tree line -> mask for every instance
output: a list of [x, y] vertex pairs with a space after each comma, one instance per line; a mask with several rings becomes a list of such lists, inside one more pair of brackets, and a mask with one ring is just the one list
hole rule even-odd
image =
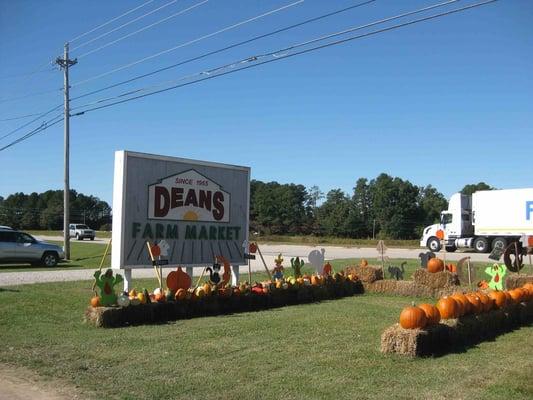
[[[250, 221], [251, 231], [261, 234], [293, 234], [361, 238], [373, 238], [408, 239], [419, 238], [424, 227], [439, 221], [441, 211], [447, 209], [447, 199], [432, 185], [417, 186], [408, 181], [382, 173], [374, 179], [361, 178], [357, 180], [352, 193], [348, 194], [339, 189], [334, 189], [325, 194], [316, 186], [309, 188], [296, 184], [282, 184], [275, 182], [263, 182], [255, 180], [251, 181], [251, 202]], [[462, 193], [471, 195], [474, 191], [492, 189], [488, 184], [481, 183], [468, 185], [463, 188]]]
[[[352, 193], [348, 194], [339, 189], [334, 189], [325, 194], [316, 186], [308, 188], [300, 184], [284, 184], [251, 180], [250, 217], [250, 230], [260, 234], [333, 236], [338, 237], [408, 239], [419, 238], [424, 227], [439, 221], [440, 212], [448, 207], [446, 198], [433, 185], [417, 186], [406, 180], [383, 173], [373, 179], [361, 178], [356, 181]], [[15, 193], [4, 199], [0, 195], [0, 224], [22, 229], [62, 230], [63, 226], [63, 190], [50, 190], [43, 193]], [[111, 206], [97, 197], [71, 191], [71, 223], [85, 223], [94, 229], [111, 230]], [[461, 193], [470, 194], [478, 190], [493, 189], [489, 185], [482, 182], [465, 186]]]
[[[0, 225], [6, 225], [17, 229], [36, 230], [63, 230], [63, 190], [50, 190], [43, 193], [37, 193], [25, 194], [21, 192], [10, 195], [4, 199], [0, 195]], [[84, 223], [93, 228], [111, 230], [111, 208], [108, 203], [92, 195], [86, 195], [70, 190], [70, 207], [71, 223]]]

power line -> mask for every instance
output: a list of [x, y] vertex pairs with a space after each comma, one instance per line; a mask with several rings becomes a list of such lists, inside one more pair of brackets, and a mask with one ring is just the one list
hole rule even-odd
[[29, 114], [16, 117], [8, 118], [4, 119], [0, 119], [0, 122], [4, 122], [9, 121], [22, 119], [27, 118], [34, 116], [40, 115], [40, 113], [36, 113], [32, 114]]
[[41, 96], [46, 94], [58, 92], [62, 90], [63, 89], [57, 88], [59, 89], [53, 89], [39, 92], [35, 92], [20, 96], [16, 97], [0, 99], [0, 103], [5, 103], [19, 100], [28, 98], [33, 97]]
[[159, 7], [149, 12], [142, 15], [131, 20], [100, 35], [94, 38], [82, 43], [75, 47], [71, 50], [74, 51], [83, 47], [112, 33], [125, 27], [146, 17], [177, 2], [179, 0], [172, 0], [166, 3]]
[[259, 15], [239, 22], [216, 31], [211, 33], [186, 42], [143, 58], [92, 77], [88, 78], [77, 83], [71, 86], [75, 87], [119, 71], [133, 66], [165, 54], [206, 39], [254, 21], [286, 9], [302, 3], [305, 1], [303, 0], [297, 0], [297, 1]]
[[148, 90], [189, 79], [196, 76], [209, 75], [213, 73], [229, 67], [233, 67], [240, 64], [254, 62], [261, 58], [272, 56], [279, 58], [278, 54], [314, 43], [320, 41], [373, 26], [387, 22], [432, 9], [456, 2], [461, 0], [450, 0], [445, 2], [421, 8], [416, 10], [379, 20], [366, 24], [354, 27], [307, 41], [296, 44], [271, 52], [259, 55], [252, 56], [224, 65], [204, 71], [191, 74], [172, 80], [142, 88], [132, 90], [121, 94], [106, 98], [97, 100], [80, 106], [74, 107], [73, 110], [79, 109], [88, 106], [102, 103], [111, 100], [124, 97], [136, 93]]
[[56, 106], [45, 112], [41, 114], [37, 117], [29, 122], [24, 124], [17, 128], [0, 137], [0, 141], [1, 140], [11, 135], [28, 126], [45, 116], [62, 107], [63, 105], [64, 104], [60, 104]]
[[103, 27], [108, 25], [113, 22], [149, 4], [153, 2], [155, 0], [149, 0], [144, 3], [118, 16], [113, 18], [102, 24], [92, 29], [77, 36], [69, 41], [71, 43]]
[[[77, 96], [70, 100], [75, 100], [113, 88], [165, 71], [188, 63], [202, 59], [206, 57], [226, 51], [237, 47], [246, 44], [283, 32], [326, 18], [372, 3], [377, 0], [369, 0], [357, 4], [322, 15], [270, 32], [253, 37], [253, 38], [238, 42], [222, 48], [202, 54], [198, 56], [158, 69], [154, 71], [139, 75], [117, 83]], [[452, 0], [456, 2], [460, 0]]]
[[[233, 69], [213, 75], [211, 73], [226, 67], [244, 63], [257, 61], [258, 57], [255, 56], [222, 66], [199, 74], [207, 74], [208, 76], [193, 81], [180, 84], [148, 93], [126, 99], [120, 100], [107, 104], [83, 110], [74, 115], [82, 115], [86, 113], [146, 97], [204, 81], [244, 70], [266, 64], [318, 50], [355, 40], [400, 28], [440, 17], [449, 15], [485, 5], [495, 2], [499, 0], [489, 0], [477, 3], [463, 7], [409, 21], [399, 24], [338, 40], [293, 53], [276, 56], [281, 50], [269, 53], [274, 58], [254, 64], [251, 64], [237, 69]], [[76, 109], [81, 108], [85, 106], [78, 106]], [[123, 94], [118, 97], [127, 95]], [[307, 42], [308, 43], [312, 42], [315, 40]], [[266, 57], [264, 55], [259, 57]]]
[[172, 18], [176, 17], [194, 9], [210, 1], [208, 0], [204, 0], [202, 1], [182, 10], [153, 23], [146, 26], [112, 41], [105, 44], [101, 46], [80, 55], [76, 58], [80, 59], [99, 51], [134, 35], [144, 31], [162, 23]]
[[33, 136], [57, 124], [62, 121], [62, 114], [60, 114], [48, 121], [44, 122], [38, 127], [29, 132], [23, 136], [10, 143], [4, 147], [0, 148], [0, 152], [5, 150], [23, 141], [28, 139]]
[[44, 68], [30, 72], [26, 73], [17, 74], [2, 76], [1, 75], [0, 79], [9, 79], [22, 77], [26, 77], [45, 72], [55, 71], [55, 68], [51, 67], [48, 68]]

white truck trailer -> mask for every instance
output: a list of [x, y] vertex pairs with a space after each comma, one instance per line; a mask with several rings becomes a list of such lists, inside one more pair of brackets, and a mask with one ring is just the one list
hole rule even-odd
[[452, 252], [459, 248], [475, 249], [478, 253], [485, 253], [497, 247], [504, 248], [511, 242], [518, 242], [525, 247], [532, 242], [529, 236], [533, 236], [533, 188], [479, 191], [470, 196], [456, 193], [451, 196], [447, 210], [441, 212], [440, 223], [429, 226], [424, 229], [420, 246], [435, 252], [440, 250], [443, 242], [446, 250]]

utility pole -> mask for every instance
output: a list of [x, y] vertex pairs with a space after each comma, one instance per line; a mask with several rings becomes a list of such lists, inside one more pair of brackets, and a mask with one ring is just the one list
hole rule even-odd
[[77, 63], [77, 59], [71, 60], [69, 58], [69, 44], [65, 42], [64, 51], [64, 56], [62, 60], [59, 56], [56, 60], [56, 62], [64, 72], [64, 221], [63, 225], [64, 235], [64, 250], [66, 260], [70, 259], [70, 235], [69, 231], [70, 213], [70, 201], [69, 196], [70, 192], [69, 177], [69, 120], [70, 116], [69, 105], [69, 67], [74, 65]]

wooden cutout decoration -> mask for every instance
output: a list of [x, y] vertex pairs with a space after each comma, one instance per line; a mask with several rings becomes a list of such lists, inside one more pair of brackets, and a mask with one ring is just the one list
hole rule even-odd
[[217, 256], [216, 258], [218, 262], [222, 263], [224, 270], [223, 274], [222, 275], [222, 279], [220, 283], [219, 282], [219, 286], [223, 287], [226, 286], [231, 278], [231, 267], [229, 261], [228, 261], [222, 256]]
[[317, 274], [320, 274], [320, 271], [324, 264], [325, 258], [325, 250], [323, 247], [320, 251], [318, 250], [313, 250], [309, 253], [308, 258], [309, 263], [314, 266]]
[[100, 271], [95, 271], [94, 276], [96, 281], [96, 285], [100, 290], [100, 301], [103, 306], [109, 306], [117, 303], [117, 296], [114, 290], [114, 286], [122, 282], [123, 280], [122, 276], [118, 273], [114, 278], [112, 269], [108, 269], [102, 276]]
[[173, 271], [168, 274], [166, 281], [167, 286], [172, 292], [176, 292], [180, 289], [184, 289], [186, 290], [190, 288], [192, 282], [191, 278], [187, 273], [182, 270], [182, 267], [178, 267], [176, 271]]
[[421, 267], [423, 268], [427, 268], [427, 264], [430, 259], [436, 257], [434, 253], [429, 251], [425, 253], [419, 253], [418, 257], [420, 258], [421, 262]]

